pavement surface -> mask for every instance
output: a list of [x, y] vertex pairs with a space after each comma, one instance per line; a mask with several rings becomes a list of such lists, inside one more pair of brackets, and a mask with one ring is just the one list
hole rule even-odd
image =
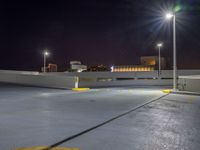
[[91, 131], [65, 142], [60, 146], [71, 147], [76, 147], [82, 150], [108, 150], [112, 149], [119, 150], [140, 150], [181, 149], [196, 150], [200, 149], [200, 97], [191, 95], [171, 94], [167, 95], [161, 92], [161, 88], [139, 87], [141, 88], [130, 87], [93, 89], [89, 91], [81, 92], [76, 92], [68, 90], [49, 89], [45, 88], [28, 87], [0, 84], [0, 149], [4, 150], [8, 150], [20, 147], [26, 147], [46, 145], [51, 145], [55, 143], [93, 127], [115, 117], [132, 110], [134, 110]]

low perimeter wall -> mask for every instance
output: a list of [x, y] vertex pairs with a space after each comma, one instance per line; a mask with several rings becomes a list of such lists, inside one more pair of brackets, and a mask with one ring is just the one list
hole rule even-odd
[[0, 70], [0, 82], [10, 83], [17, 84], [35, 86], [44, 87], [57, 88], [61, 88], [70, 89], [75, 87], [76, 77], [68, 76], [67, 76], [64, 74], [58, 74], [60, 75], [55, 74], [41, 73], [37, 72], [19, 71], [14, 71]]
[[92, 81], [94, 82], [80, 81], [79, 83], [79, 87], [104, 87], [121, 86], [172, 86], [172, 79], [138, 79], [134, 80], [123, 80], [119, 81], [121, 80], [105, 81]]
[[[63, 88], [70, 89], [76, 87], [97, 87], [120, 86], [156, 86], [154, 85], [161, 86], [172, 86], [173, 71], [171, 70], [162, 70], [162, 73], [159, 77], [157, 71], [143, 72], [87, 72], [83, 72], [79, 73], [73, 72], [67, 72], [45, 73], [34, 72], [22, 71], [14, 71], [0, 70], [0, 82], [5, 82], [10, 83], [27, 85], [44, 87], [59, 88]], [[200, 70], [178, 70], [178, 76], [196, 75], [200, 74]], [[182, 87], [182, 83], [183, 82], [179, 83], [178, 87]], [[184, 89], [189, 88], [188, 84], [187, 87], [183, 87]], [[197, 82], [193, 80], [189, 82]], [[187, 81], [182, 81], [185, 82]]]
[[[172, 86], [173, 84], [173, 70], [162, 70], [160, 76], [158, 76], [158, 71], [151, 71], [145, 72], [139, 71], [141, 72], [84, 72], [80, 73], [74, 72], [66, 72], [64, 73], [68, 76], [75, 76], [79, 77], [79, 87], [97, 87], [116, 86], [155, 86], [153, 85], [162, 86]], [[178, 70], [176, 75], [185, 75], [200, 74], [200, 70]]]
[[179, 76], [178, 85], [179, 85], [178, 87], [180, 91], [184, 91], [195, 92], [200, 93], [200, 75], [195, 75], [191, 76]]

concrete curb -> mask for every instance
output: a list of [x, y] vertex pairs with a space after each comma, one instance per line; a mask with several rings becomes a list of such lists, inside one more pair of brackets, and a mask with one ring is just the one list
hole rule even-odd
[[191, 92], [183, 91], [175, 91], [177, 92], [172, 91], [171, 94], [178, 94], [189, 95], [193, 95], [200, 96], [200, 93]]

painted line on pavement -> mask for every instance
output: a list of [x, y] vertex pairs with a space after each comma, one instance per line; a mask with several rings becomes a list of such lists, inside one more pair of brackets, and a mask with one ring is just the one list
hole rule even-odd
[[112, 118], [104, 122], [90, 128], [82, 131], [82, 132], [76, 134], [66, 138], [53, 144], [49, 146], [47, 147], [49, 148], [45, 148], [42, 150], [51, 150], [56, 147], [64, 143], [66, 143], [66, 142], [78, 137], [91, 131], [100, 127], [113, 121], [126, 115], [140, 108], [144, 107], [144, 106], [149, 104], [162, 98], [170, 94], [171, 93], [168, 93], [159, 97], [149, 101], [139, 106], [135, 107], [132, 109], [126, 112]]

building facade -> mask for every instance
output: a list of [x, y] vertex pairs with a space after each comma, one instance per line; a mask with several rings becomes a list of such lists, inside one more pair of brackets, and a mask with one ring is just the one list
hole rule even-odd
[[[141, 71], [151, 71], [158, 70], [159, 63], [159, 59], [158, 56], [143, 56], [140, 59], [140, 63], [142, 64], [138, 65], [126, 65], [112, 66], [111, 68], [111, 72], [124, 72]], [[161, 69], [166, 69], [166, 61], [164, 57], [161, 57]]]
[[81, 72], [87, 70], [87, 66], [86, 65], [82, 65], [80, 61], [70, 61], [70, 71], [79, 72]]

